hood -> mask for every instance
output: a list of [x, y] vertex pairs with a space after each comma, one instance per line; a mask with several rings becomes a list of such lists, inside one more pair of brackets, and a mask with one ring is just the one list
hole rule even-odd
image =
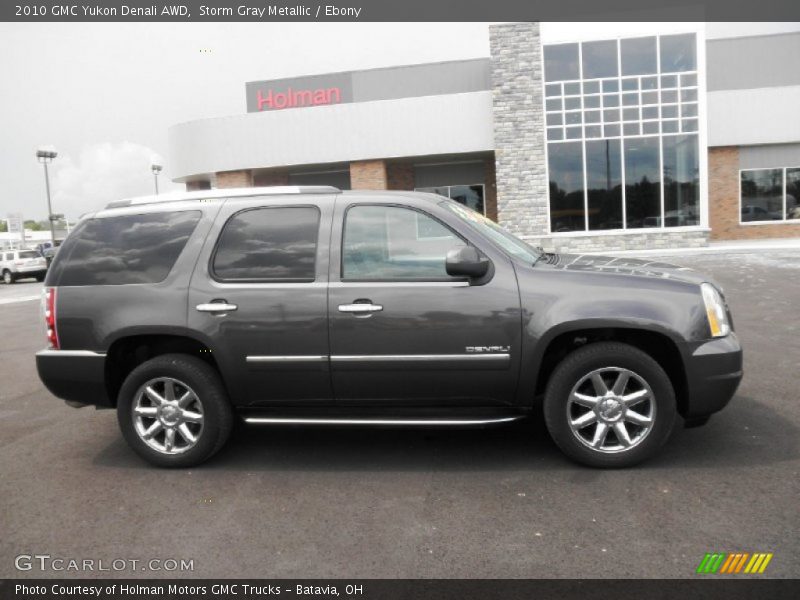
[[545, 254], [539, 264], [547, 264], [558, 270], [581, 271], [598, 273], [602, 272], [652, 278], [671, 279], [689, 283], [699, 284], [703, 282], [713, 280], [687, 267], [683, 267], [657, 260], [606, 256], [569, 254]]

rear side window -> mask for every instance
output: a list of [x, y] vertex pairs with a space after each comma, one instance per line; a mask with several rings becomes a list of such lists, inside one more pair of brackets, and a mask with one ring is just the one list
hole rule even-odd
[[91, 219], [84, 222], [69, 237], [56, 257], [48, 283], [65, 286], [110, 285], [157, 283], [165, 279], [174, 265], [201, 217], [201, 211], [184, 211], [180, 212], [164, 212]]
[[223, 281], [266, 282], [312, 282], [315, 278], [316, 255], [320, 215], [316, 207], [270, 207], [242, 211], [231, 217], [225, 225], [220, 235], [211, 268], [214, 278]]
[[22, 251], [18, 253], [19, 259], [27, 259], [38, 258], [41, 256], [38, 252], [34, 251]]

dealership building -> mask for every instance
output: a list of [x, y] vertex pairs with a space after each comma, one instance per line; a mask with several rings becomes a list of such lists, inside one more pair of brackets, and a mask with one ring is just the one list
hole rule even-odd
[[604, 23], [586, 27], [545, 23], [516, 23], [489, 26], [490, 56], [483, 58], [346, 72], [246, 83], [246, 113], [177, 124], [170, 129], [170, 158], [173, 177], [190, 189], [326, 183], [344, 189], [424, 190], [450, 197], [488, 216], [529, 242], [557, 251], [598, 251], [706, 245], [709, 240], [800, 237], [800, 68], [800, 30], [757, 34], [752, 26], [693, 23]]

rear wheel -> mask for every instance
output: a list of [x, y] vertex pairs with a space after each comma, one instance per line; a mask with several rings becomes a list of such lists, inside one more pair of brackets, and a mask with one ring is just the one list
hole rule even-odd
[[117, 415], [122, 434], [134, 451], [152, 464], [162, 467], [189, 467], [202, 463], [218, 451], [228, 439], [232, 426], [232, 410], [220, 378], [213, 368], [198, 358], [180, 354], [170, 354], [154, 358], [140, 365], [130, 373], [123, 384], [118, 398]]
[[675, 395], [669, 377], [654, 359], [639, 349], [622, 343], [605, 342], [586, 346], [570, 354], [557, 367], [548, 383], [544, 404], [545, 420], [551, 436], [564, 453], [574, 460], [592, 467], [627, 467], [638, 463], [654, 455], [669, 436], [674, 426], [676, 415]]
[[4, 270], [3, 273], [3, 280], [5, 284], [9, 285], [15, 283], [15, 279], [12, 273], [8, 270]]
[[35, 277], [36, 281], [39, 282], [43, 282], [45, 279], [45, 274], [37, 274]]

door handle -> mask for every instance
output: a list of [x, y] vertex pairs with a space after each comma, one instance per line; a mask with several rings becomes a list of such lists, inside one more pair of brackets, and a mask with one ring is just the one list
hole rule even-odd
[[369, 314], [383, 310], [383, 306], [369, 303], [354, 303], [352, 304], [343, 304], [338, 306], [339, 312], [357, 314]]
[[200, 312], [219, 313], [225, 313], [235, 311], [237, 310], [238, 306], [234, 304], [230, 304], [225, 301], [217, 302], [203, 303], [196, 305], [196, 310]]

